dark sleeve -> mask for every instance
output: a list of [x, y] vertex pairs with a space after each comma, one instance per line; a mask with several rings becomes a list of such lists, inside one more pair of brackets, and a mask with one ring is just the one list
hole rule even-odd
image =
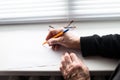
[[103, 56], [116, 58], [120, 58], [119, 53], [120, 55], [120, 35], [116, 34], [114, 35], [106, 35], [101, 37], [97, 35], [90, 36], [86, 37], [81, 37], [80, 40], [80, 44], [83, 57], [84, 56], [98, 55]]
[[117, 67], [113, 73], [109, 80], [120, 80], [120, 62]]

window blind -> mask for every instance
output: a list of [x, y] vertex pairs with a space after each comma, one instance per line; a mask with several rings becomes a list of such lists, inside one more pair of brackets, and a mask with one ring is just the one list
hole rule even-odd
[[84, 20], [99, 20], [112, 19], [110, 20], [116, 19], [120, 19], [120, 0], [0, 0], [0, 24], [18, 23], [22, 23], [41, 22], [53, 22], [58, 21], [75, 20], [79, 20], [77, 21]]
[[36, 21], [41, 22], [50, 21], [55, 20], [53, 21], [58, 20], [62, 20], [66, 19], [66, 18], [68, 14], [68, 10], [66, 9], [68, 9], [66, 0], [0, 0], [0, 23], [13, 23], [18, 22], [16, 23], [20, 22], [24, 23], [25, 22], [33, 22], [31, 21], [38, 22]]
[[89, 20], [96, 19], [103, 19], [101, 20], [107, 19], [120, 18], [120, 0], [74, 0], [71, 5], [72, 7], [72, 16], [71, 14], [72, 18], [73, 18], [81, 20], [87, 20], [91, 19]]

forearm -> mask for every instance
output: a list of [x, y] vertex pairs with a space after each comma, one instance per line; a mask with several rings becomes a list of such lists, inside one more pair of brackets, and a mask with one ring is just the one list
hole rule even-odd
[[96, 55], [106, 56], [109, 57], [120, 58], [118, 55], [119, 55], [120, 51], [120, 35], [116, 34], [117, 35], [108, 35], [100, 37], [101, 36], [96, 35], [85, 37], [81, 37], [80, 39], [80, 43], [81, 49], [83, 56]]

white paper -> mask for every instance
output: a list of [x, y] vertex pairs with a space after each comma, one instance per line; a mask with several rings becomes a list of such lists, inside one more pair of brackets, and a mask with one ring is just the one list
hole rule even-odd
[[0, 36], [1, 38], [0, 43], [1, 47], [0, 54], [4, 54], [4, 57], [2, 59], [4, 60], [4, 64], [7, 69], [16, 69], [33, 67], [40, 66], [38, 67], [52, 66], [59, 65], [61, 60], [61, 56], [68, 50], [64, 49], [56, 51], [53, 51], [49, 46], [45, 47], [41, 44], [44, 42], [48, 32], [46, 31], [36, 31], [38, 30], [34, 31], [35, 30], [29, 31], [24, 30], [22, 31], [16, 31], [6, 32], [8, 33], [4, 32], [2, 33], [1, 31]]

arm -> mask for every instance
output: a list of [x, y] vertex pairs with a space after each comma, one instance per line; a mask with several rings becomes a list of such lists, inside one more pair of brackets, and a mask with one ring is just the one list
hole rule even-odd
[[100, 37], [101, 36], [96, 35], [85, 37], [81, 37], [80, 39], [80, 43], [81, 49], [83, 56], [97, 55], [108, 56], [106, 57], [120, 58], [119, 54], [120, 52], [120, 35], [116, 34], [114, 35], [108, 35]]
[[50, 37], [61, 31], [63, 29], [52, 29], [47, 36], [46, 39], [50, 47], [51, 45], [53, 49], [56, 50], [60, 47], [58, 46], [63, 46], [69, 48], [77, 49], [81, 49], [83, 56], [95, 55], [108, 56], [106, 57], [120, 58], [118, 55], [120, 52], [120, 35], [116, 34], [114, 35], [108, 35], [100, 37], [101, 36], [96, 35], [85, 37], [80, 37], [82, 38], [72, 35], [72, 34], [68, 32], [61, 36], [57, 38], [52, 38]]

